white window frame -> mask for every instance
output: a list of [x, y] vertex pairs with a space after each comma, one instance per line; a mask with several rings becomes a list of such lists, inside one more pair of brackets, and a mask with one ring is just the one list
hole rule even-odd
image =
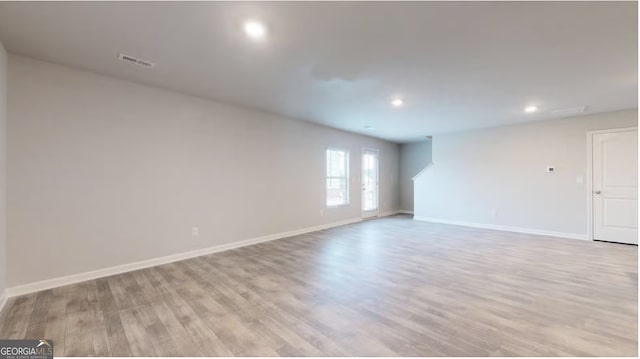
[[[324, 170], [325, 172], [325, 182], [324, 186], [325, 196], [325, 204], [326, 208], [333, 208], [346, 207], [350, 205], [350, 151], [347, 149], [335, 147], [327, 147], [324, 152], [325, 162]], [[346, 174], [345, 180], [346, 202], [342, 204], [334, 205], [327, 205], [328, 197], [328, 193], [329, 189], [327, 185], [330, 178], [343, 178], [341, 177], [329, 177], [327, 172], [328, 164], [327, 159], [327, 155], [329, 151], [339, 151], [345, 153], [345, 176]]]

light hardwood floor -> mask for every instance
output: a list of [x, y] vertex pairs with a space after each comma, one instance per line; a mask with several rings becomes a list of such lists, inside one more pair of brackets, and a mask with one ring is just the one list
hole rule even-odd
[[0, 315], [0, 338], [54, 338], [56, 356], [413, 356], [637, 356], [637, 247], [633, 246], [545, 237], [412, 221], [408, 216], [394, 216], [312, 233], [13, 298]]

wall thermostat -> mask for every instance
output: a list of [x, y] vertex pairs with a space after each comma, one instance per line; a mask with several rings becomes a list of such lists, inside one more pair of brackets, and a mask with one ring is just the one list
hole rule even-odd
[[555, 171], [555, 167], [551, 166], [547, 166], [546, 168], [546, 172], [550, 173], [554, 173]]

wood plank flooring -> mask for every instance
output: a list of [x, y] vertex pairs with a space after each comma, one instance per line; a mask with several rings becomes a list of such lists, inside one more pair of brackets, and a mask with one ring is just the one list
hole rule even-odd
[[394, 216], [312, 233], [13, 298], [0, 315], [0, 338], [54, 338], [56, 356], [563, 356], [638, 356], [637, 247], [633, 246], [546, 237], [412, 221], [408, 216]]

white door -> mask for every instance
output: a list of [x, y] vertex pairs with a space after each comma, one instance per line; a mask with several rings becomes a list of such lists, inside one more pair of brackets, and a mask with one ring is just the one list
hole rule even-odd
[[635, 244], [638, 242], [638, 130], [630, 130], [618, 132], [593, 134], [593, 143], [593, 239], [606, 241]]
[[363, 218], [373, 217], [378, 215], [378, 199], [379, 195], [378, 190], [379, 190], [378, 181], [378, 151], [370, 149], [363, 149], [362, 154], [362, 214]]

